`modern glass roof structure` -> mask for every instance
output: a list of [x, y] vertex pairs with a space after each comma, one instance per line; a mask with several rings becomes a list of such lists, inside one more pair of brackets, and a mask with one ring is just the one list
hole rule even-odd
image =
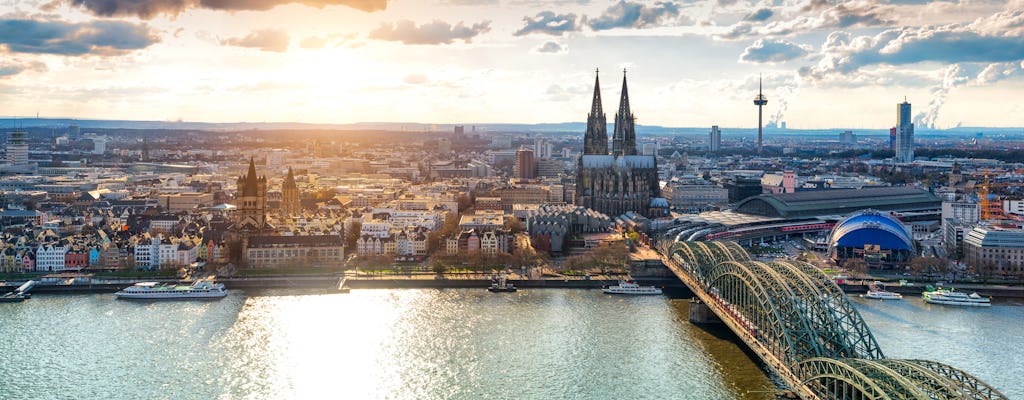
[[927, 190], [908, 187], [878, 187], [876, 188], [819, 190], [781, 194], [765, 194], [744, 199], [737, 204], [734, 210], [740, 213], [769, 217], [788, 218], [813, 217], [831, 215], [846, 215], [860, 210], [869, 209], [902, 212], [917, 212], [941, 209], [941, 200]]

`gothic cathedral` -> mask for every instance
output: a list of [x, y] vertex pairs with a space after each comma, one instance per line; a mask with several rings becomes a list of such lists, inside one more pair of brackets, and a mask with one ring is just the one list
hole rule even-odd
[[595, 85], [591, 110], [588, 116], [587, 127], [584, 139], [584, 151], [578, 162], [575, 199], [578, 204], [613, 217], [633, 211], [647, 217], [656, 217], [664, 215], [668, 205], [660, 193], [656, 155], [637, 155], [634, 117], [630, 110], [626, 78], [624, 73], [618, 112], [615, 116], [614, 132], [612, 139], [612, 152], [608, 153], [607, 120], [602, 108], [599, 79], [595, 77]]

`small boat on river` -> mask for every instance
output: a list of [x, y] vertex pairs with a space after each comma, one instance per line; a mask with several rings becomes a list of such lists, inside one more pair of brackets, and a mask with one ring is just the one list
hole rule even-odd
[[618, 284], [604, 288], [602, 291], [607, 294], [639, 295], [659, 295], [663, 293], [662, 289], [652, 286], [642, 286], [630, 280], [620, 280]]

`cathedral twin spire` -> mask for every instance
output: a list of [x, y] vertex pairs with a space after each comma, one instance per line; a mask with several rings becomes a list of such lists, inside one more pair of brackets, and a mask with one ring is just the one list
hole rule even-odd
[[607, 137], [607, 118], [603, 111], [600, 90], [599, 77], [596, 77], [591, 111], [588, 116], [587, 128], [584, 140], [584, 154], [589, 155], [606, 155], [608, 150]]
[[[615, 116], [615, 122], [613, 138], [612, 155], [637, 155], [634, 119], [630, 109], [625, 71], [623, 77], [619, 108]], [[588, 119], [587, 128], [584, 140], [584, 155], [608, 155], [607, 141], [607, 120], [602, 108], [600, 93], [599, 77], [596, 77], [592, 106]]]

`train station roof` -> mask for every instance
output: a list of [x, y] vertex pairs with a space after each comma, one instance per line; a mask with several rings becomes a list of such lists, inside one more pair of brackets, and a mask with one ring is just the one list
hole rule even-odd
[[910, 187], [874, 187], [876, 188], [818, 190], [780, 194], [763, 194], [745, 199], [738, 203], [734, 209], [738, 213], [769, 217], [788, 218], [811, 217], [834, 215], [848, 215], [854, 212], [866, 209], [900, 212], [909, 212], [941, 209], [941, 200], [927, 190]]

